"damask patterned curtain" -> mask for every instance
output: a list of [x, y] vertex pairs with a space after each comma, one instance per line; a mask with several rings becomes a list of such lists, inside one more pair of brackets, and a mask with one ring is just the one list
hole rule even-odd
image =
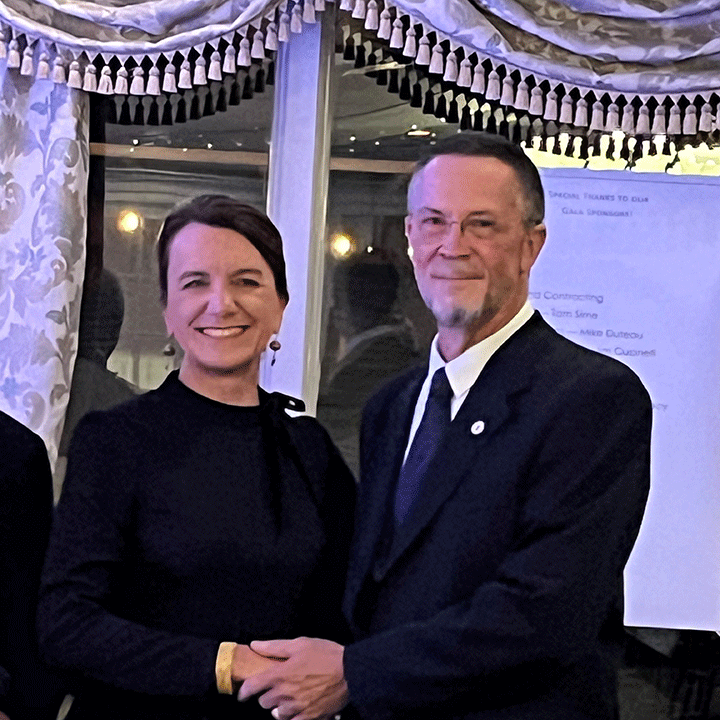
[[34, 82], [8, 69], [4, 61], [0, 63], [2, 94], [0, 101], [0, 408], [31, 428], [44, 439], [54, 461], [67, 402], [77, 344], [77, 333], [85, 257], [85, 226], [88, 162], [88, 131], [87, 95], [48, 80]]

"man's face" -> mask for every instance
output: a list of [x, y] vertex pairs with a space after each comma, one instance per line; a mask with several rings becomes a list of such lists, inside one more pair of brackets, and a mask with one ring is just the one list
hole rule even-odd
[[519, 310], [527, 299], [529, 272], [544, 242], [546, 228], [541, 224], [529, 228], [526, 222], [524, 197], [514, 170], [497, 158], [446, 155], [436, 157], [417, 173], [410, 186], [405, 230], [412, 252], [412, 259], [417, 285], [424, 300], [436, 318], [441, 336], [444, 332], [460, 331], [465, 349], [503, 327]]

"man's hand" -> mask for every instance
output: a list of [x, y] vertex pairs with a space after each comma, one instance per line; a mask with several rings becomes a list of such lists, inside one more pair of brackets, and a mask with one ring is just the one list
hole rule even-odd
[[276, 720], [314, 720], [334, 715], [345, 707], [349, 700], [348, 689], [343, 670], [343, 659], [344, 647], [329, 640], [302, 637], [293, 640], [253, 641], [250, 646], [253, 651], [268, 658], [286, 658], [285, 661], [244, 681], [238, 695], [240, 701], [260, 693], [258, 700], [263, 708], [271, 710]]
[[231, 670], [231, 678], [235, 689], [247, 678], [270, 669], [283, 662], [277, 659], [273, 659], [257, 653], [252, 650], [248, 645], [242, 645], [238, 644], [233, 651]]

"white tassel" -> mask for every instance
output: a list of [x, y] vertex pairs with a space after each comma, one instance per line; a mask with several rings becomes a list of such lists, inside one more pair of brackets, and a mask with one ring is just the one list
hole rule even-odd
[[110, 67], [106, 65], [102, 67], [100, 78], [98, 83], [97, 92], [104, 95], [112, 95], [114, 91]]
[[591, 119], [589, 128], [591, 131], [598, 130], [603, 130], [604, 126], [604, 107], [600, 101], [593, 102]]
[[458, 87], [470, 87], [472, 83], [472, 63], [465, 57], [461, 62], [457, 82]]
[[515, 98], [512, 104], [517, 110], [528, 110], [529, 106], [529, 100], [530, 98], [528, 86], [524, 79], [518, 83]]
[[405, 42], [402, 53], [405, 58], [414, 58], [417, 54], [416, 30], [410, 25], [406, 34]]
[[351, 17], [357, 19], [364, 19], [366, 15], [366, 5], [365, 0], [356, 0], [355, 5], [353, 9]]
[[280, 23], [278, 33], [278, 38], [279, 42], [288, 42], [290, 35], [290, 18], [289, 14], [285, 12], [281, 15], [280, 19]]
[[611, 103], [608, 108], [605, 125], [605, 132], [616, 132], [619, 128], [619, 109], [616, 103]]
[[340, 6], [339, 10], [344, 11], [351, 12], [354, 8], [354, 0], [342, 0]]
[[8, 51], [7, 44], [7, 39], [5, 31], [0, 27], [0, 59], [6, 59]]
[[368, 1], [364, 27], [368, 30], [378, 30], [379, 26], [379, 19], [378, 6], [376, 0], [370, 0]]
[[667, 134], [672, 135], [677, 135], [681, 134], [681, 117], [680, 108], [675, 105], [670, 108], [670, 115], [667, 130]]
[[554, 121], [558, 121], [558, 116], [557, 95], [553, 89], [547, 95], [543, 117], [545, 120]]
[[199, 56], [195, 62], [195, 68], [193, 76], [193, 84], [197, 86], [200, 85], [207, 85], [206, 62], [204, 56]]
[[208, 70], [208, 79], [216, 81], [222, 80], [221, 61], [221, 55], [216, 49], [211, 56], [210, 62], [210, 66]]
[[587, 127], [588, 123], [587, 101], [582, 98], [577, 101], [574, 123], [573, 124], [577, 127]]
[[77, 60], [73, 60], [70, 64], [67, 82], [68, 87], [77, 89], [81, 89], [83, 84], [82, 77], [80, 73], [80, 64]]
[[538, 85], [532, 88], [530, 101], [528, 111], [530, 115], [539, 117], [542, 116], [544, 109], [544, 102], [543, 91]]
[[393, 24], [393, 28], [390, 39], [389, 44], [390, 48], [402, 48], [404, 44], [403, 31], [403, 23], [399, 18], [394, 20]]
[[49, 57], [47, 52], [42, 52], [39, 57], [36, 77], [39, 79], [46, 79], [49, 77], [50, 73]]
[[484, 68], [479, 62], [474, 68], [472, 84], [470, 90], [471, 93], [481, 95], [485, 93], [485, 83]]
[[381, 12], [379, 27], [377, 34], [379, 39], [389, 40], [392, 29], [391, 15], [387, 7]]
[[507, 76], [503, 79], [501, 96], [500, 100], [500, 104], [507, 106], [512, 106], [514, 98], [514, 84], [512, 78], [509, 76]]
[[175, 67], [172, 62], [168, 62], [164, 69], [163, 80], [163, 92], [171, 94], [177, 92], [177, 83], [175, 73]]
[[444, 57], [442, 48], [440, 44], [436, 44], [433, 49], [429, 68], [428, 72], [431, 74], [442, 75], [444, 71]]
[[296, 34], [300, 34], [302, 31], [302, 16], [301, 7], [296, 4], [292, 10], [290, 24], [290, 29], [291, 33]]
[[142, 67], [135, 67], [133, 70], [133, 75], [130, 87], [130, 95], [143, 96], [145, 93], [144, 73]]
[[712, 132], [713, 126], [712, 107], [709, 103], [705, 103], [701, 108], [701, 115], [698, 126], [698, 131], [707, 133]]
[[114, 94], [119, 95], [128, 95], [128, 73], [126, 67], [122, 67], [118, 70], [114, 90]]
[[234, 45], [231, 44], [226, 48], [222, 71], [227, 74], [233, 74], [237, 71], [236, 56], [236, 51]]
[[450, 52], [447, 57], [445, 71], [443, 78], [444, 81], [449, 82], [454, 82], [458, 79], [458, 74], [457, 57], [454, 52]]
[[161, 94], [160, 85], [160, 70], [156, 66], [152, 66], [149, 71], [149, 76], [146, 90], [146, 94], [154, 96], [158, 96]]
[[634, 115], [634, 108], [631, 102], [628, 101], [623, 108], [621, 125], [621, 129], [625, 134], [630, 135], [636, 134]]
[[20, 74], [24, 76], [30, 76], [34, 74], [33, 59], [33, 48], [28, 45], [23, 52], [22, 64], [21, 65]]
[[498, 73], [493, 69], [489, 74], [486, 95], [487, 100], [499, 100], [501, 95], [500, 88], [500, 79]]
[[91, 62], [85, 67], [82, 90], [86, 92], [96, 92], [98, 86], [96, 68]]
[[65, 66], [64, 68], [63, 60], [60, 56], [56, 56], [54, 60], [52, 77], [55, 84], [62, 84], [66, 83]]
[[693, 135], [697, 133], [697, 115], [695, 106], [691, 103], [685, 110], [684, 120], [683, 121], [683, 135]]
[[251, 57], [255, 59], [265, 59], [264, 34], [260, 31], [256, 31], [253, 37], [252, 47], [251, 52]]
[[423, 66], [429, 65], [431, 57], [430, 51], [429, 40], [425, 35], [419, 39], [419, 46], [415, 62], [416, 65]]
[[643, 105], [639, 110], [636, 126], [636, 134], [641, 135], [650, 135], [650, 126], [649, 109]]
[[179, 78], [177, 85], [179, 89], [192, 89], [191, 68], [189, 60], [185, 59], [182, 63], [180, 71]]
[[251, 63], [250, 48], [250, 41], [245, 37], [243, 37], [240, 43], [240, 50], [239, 54], [237, 58], [237, 66], [242, 67], [249, 67]]
[[324, 12], [326, 8], [326, 5], [325, 0], [315, 0], [315, 8], [316, 12]]
[[303, 13], [302, 18], [304, 23], [309, 24], [316, 24], [315, 6], [313, 0], [304, 0], [303, 9]]
[[573, 101], [569, 94], [563, 96], [561, 104], [559, 120], [560, 123], [568, 125], [572, 123], [573, 113]]
[[12, 39], [9, 44], [7, 59], [7, 68], [16, 69], [20, 67], [21, 62], [20, 58], [19, 45], [17, 39]]
[[664, 105], [658, 105], [655, 110], [652, 124], [651, 133], [654, 135], [663, 135], [667, 133], [666, 120], [666, 111]]
[[[274, 51], [278, 50], [278, 41], [277, 26], [274, 22], [270, 22], [267, 27], [266, 30], [265, 46], [268, 51]], [[233, 47], [233, 61], [235, 56]]]

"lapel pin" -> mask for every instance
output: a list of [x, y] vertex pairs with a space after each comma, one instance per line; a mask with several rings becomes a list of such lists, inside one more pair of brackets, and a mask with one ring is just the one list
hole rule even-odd
[[471, 427], [471, 433], [474, 435], [478, 435], [483, 432], [485, 428], [485, 423], [481, 420], [477, 420]]

